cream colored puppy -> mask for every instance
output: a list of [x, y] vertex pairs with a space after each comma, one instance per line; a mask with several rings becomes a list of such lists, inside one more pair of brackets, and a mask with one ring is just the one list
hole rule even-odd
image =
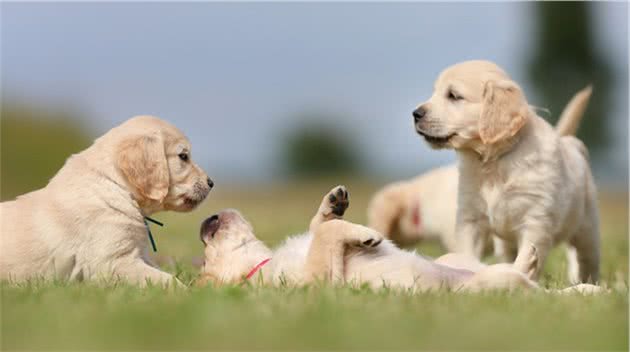
[[0, 279], [18, 282], [34, 278], [79, 280], [119, 278], [133, 283], [144, 284], [148, 281], [159, 284], [165, 284], [175, 280], [173, 276], [158, 269], [151, 263], [147, 255], [149, 242], [144, 217], [161, 210], [190, 211], [204, 200], [212, 186], [210, 179], [191, 159], [191, 145], [184, 135], [172, 125], [155, 117], [139, 116], [131, 119], [100, 137], [87, 149], [70, 157], [45, 188], [20, 196], [16, 200], [2, 203], [0, 207], [1, 222], [0, 241]]
[[315, 281], [326, 281], [334, 284], [347, 283], [359, 285], [366, 284], [376, 289], [384, 287], [410, 290], [414, 292], [441, 289], [475, 291], [490, 289], [526, 289], [537, 288], [536, 284], [509, 264], [485, 265], [477, 261], [474, 257], [458, 254], [450, 254], [433, 261], [418, 254], [399, 249], [373, 229], [341, 220], [349, 203], [347, 190], [342, 186], [337, 186], [323, 198], [319, 208], [310, 224], [309, 232], [287, 239], [280, 247], [273, 251], [256, 238], [251, 225], [235, 210], [225, 210], [205, 220], [201, 226], [200, 235], [205, 247], [205, 260], [198, 283], [233, 284], [247, 280], [254, 284], [289, 285], [300, 285]]
[[[461, 249], [455, 233], [455, 227], [457, 208], [457, 195], [459, 174], [456, 163], [431, 170], [410, 180], [399, 181], [386, 186], [375, 194], [368, 205], [368, 225], [393, 240], [396, 244], [404, 246], [413, 245], [420, 241], [439, 241], [448, 252], [456, 252]], [[582, 118], [590, 96], [590, 91], [577, 93], [567, 105], [560, 116], [557, 129], [567, 134], [567, 129], [576, 129]], [[491, 254], [496, 247], [494, 254], [506, 259], [504, 253], [499, 252], [504, 246], [499, 238], [489, 235], [480, 239], [480, 246], [484, 254]]]
[[[582, 142], [570, 135], [578, 129], [575, 121], [560, 122], [556, 130], [530, 108], [520, 87], [499, 67], [488, 61], [469, 61], [447, 68], [436, 80], [433, 96], [414, 111], [415, 128], [433, 148], [454, 148], [458, 153], [460, 175], [456, 229], [458, 239], [467, 253], [481, 256], [484, 238], [491, 233], [503, 240], [502, 252], [515, 259], [514, 266], [533, 279], [537, 277], [552, 246], [565, 240], [569, 245], [569, 273], [572, 281], [599, 281], [600, 245], [598, 211], [595, 186], [589, 167], [587, 150]], [[580, 94], [590, 96], [590, 88]], [[584, 108], [578, 100], [576, 109]]]
[[458, 173], [456, 164], [452, 164], [429, 171], [410, 180], [399, 181], [388, 185], [376, 193], [370, 201], [367, 212], [368, 218], [368, 226], [384, 234], [398, 245], [405, 246], [413, 245], [420, 241], [439, 241], [448, 252], [455, 252], [458, 248], [455, 233], [455, 227]]

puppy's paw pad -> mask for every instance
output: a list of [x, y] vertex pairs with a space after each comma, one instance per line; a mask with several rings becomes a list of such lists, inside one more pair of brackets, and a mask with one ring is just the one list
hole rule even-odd
[[349, 205], [349, 194], [345, 186], [340, 185], [334, 188], [328, 193], [327, 198], [328, 203], [327, 206], [330, 212], [331, 213], [337, 216], [343, 216]]
[[369, 239], [361, 243], [365, 247], [375, 247], [379, 245], [382, 241], [382, 239], [375, 240], [373, 239]]
[[381, 244], [383, 240], [383, 236], [379, 233], [375, 231], [370, 230], [361, 235], [358, 241], [354, 242], [357, 247], [368, 248], [372, 248], [376, 247]]

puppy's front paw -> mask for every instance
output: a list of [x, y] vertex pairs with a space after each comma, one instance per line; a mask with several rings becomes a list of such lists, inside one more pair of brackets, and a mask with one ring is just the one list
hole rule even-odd
[[349, 244], [350, 244], [356, 247], [363, 248], [373, 248], [378, 246], [384, 239], [382, 235], [376, 231], [366, 227], [363, 227], [361, 232], [351, 240]]
[[349, 194], [345, 186], [341, 185], [332, 189], [326, 196], [324, 201], [325, 213], [332, 214], [338, 217], [342, 217], [347, 209], [349, 205]]

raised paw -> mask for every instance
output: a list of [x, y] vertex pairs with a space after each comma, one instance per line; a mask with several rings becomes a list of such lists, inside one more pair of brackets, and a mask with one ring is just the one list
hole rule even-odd
[[332, 189], [326, 196], [324, 200], [325, 206], [325, 213], [332, 214], [338, 217], [342, 217], [349, 205], [349, 194], [345, 186], [341, 185]]
[[335, 187], [325, 195], [315, 215], [311, 221], [309, 229], [310, 231], [314, 232], [317, 227], [322, 223], [335, 219], [341, 219], [349, 205], [349, 194], [345, 186], [340, 185]]

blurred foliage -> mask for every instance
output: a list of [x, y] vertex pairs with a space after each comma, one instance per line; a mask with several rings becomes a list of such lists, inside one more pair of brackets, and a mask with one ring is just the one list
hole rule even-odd
[[0, 111], [0, 199], [5, 200], [13, 199], [18, 195], [44, 187], [53, 176], [63, 165], [66, 159], [72, 154], [80, 151], [90, 145], [92, 138], [88, 136], [84, 129], [76, 123], [77, 119], [74, 114], [22, 106], [2, 104]]
[[[335, 175], [357, 173], [362, 166], [355, 142], [349, 137], [352, 133], [347, 133], [342, 127], [322, 122], [314, 122], [302, 125], [290, 131], [284, 139], [284, 143], [280, 152], [283, 171], [291, 177], [296, 178], [308, 178]], [[305, 117], [303, 121], [325, 121], [326, 119], [315, 115]]]
[[541, 98], [539, 105], [550, 109], [552, 115], [550, 120], [555, 123], [565, 105], [575, 92], [591, 83], [594, 89], [590, 104], [577, 136], [587, 144], [592, 153], [601, 153], [608, 145], [610, 114], [607, 108], [611, 99], [610, 92], [612, 75], [611, 68], [595, 45], [593, 19], [593, 4], [588, 2], [531, 2], [537, 23], [533, 24], [537, 32], [534, 34], [535, 42], [529, 63], [529, 74]]

